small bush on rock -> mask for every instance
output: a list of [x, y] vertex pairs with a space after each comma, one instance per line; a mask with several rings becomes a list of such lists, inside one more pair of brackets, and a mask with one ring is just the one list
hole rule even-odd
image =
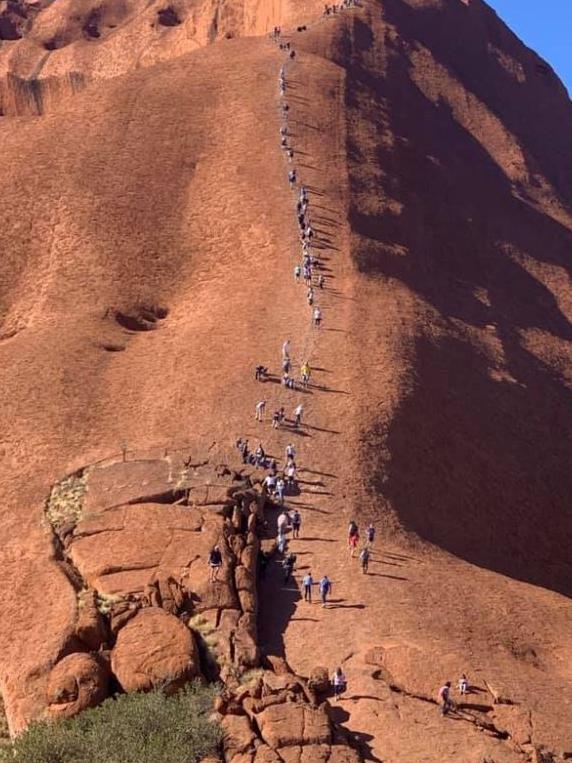
[[159, 690], [144, 694], [130, 694], [107, 700], [99, 707], [85, 711], [72, 719], [34, 724], [7, 749], [0, 751], [0, 762], [26, 763], [194, 763], [216, 751], [221, 739], [221, 730], [217, 724], [209, 720], [215, 689], [196, 683], [188, 686], [176, 695], [169, 697]]

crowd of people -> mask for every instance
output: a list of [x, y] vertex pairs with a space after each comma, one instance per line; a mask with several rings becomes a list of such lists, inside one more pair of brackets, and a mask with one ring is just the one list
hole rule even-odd
[[[262, 481], [263, 492], [278, 505], [276, 547], [282, 559], [283, 584], [287, 585], [293, 577], [296, 567], [297, 555], [289, 549], [288, 538], [299, 540], [302, 526], [302, 516], [297, 506], [285, 507], [286, 496], [298, 493], [296, 449], [291, 442], [286, 446], [284, 464], [280, 470], [276, 461], [267, 455], [261, 442], [254, 450], [250, 449], [248, 440], [241, 438], [236, 443], [244, 463], [269, 471]], [[302, 259], [294, 267], [294, 280], [306, 286], [306, 300], [311, 312], [311, 326], [317, 329], [321, 326], [323, 317], [317, 294], [322, 293], [326, 286], [326, 276], [320, 272], [322, 265], [316, 253], [316, 232], [310, 217], [310, 193], [307, 185], [299, 184], [298, 168], [291, 166], [286, 173], [290, 189], [297, 192], [295, 205]], [[270, 36], [286, 54], [286, 60], [279, 70], [279, 90], [281, 121], [279, 131], [281, 148], [289, 164], [294, 164], [295, 150], [289, 125], [290, 106], [287, 100], [288, 86], [287, 68], [298, 59], [291, 41], [283, 39], [280, 27], [275, 27]], [[367, 526], [362, 537], [357, 523], [353, 519], [348, 525], [347, 542], [349, 557], [353, 559], [357, 553], [362, 572], [367, 575], [376, 533], [373, 523]], [[308, 358], [300, 364], [300, 379], [298, 384], [292, 375], [291, 344], [287, 338], [283, 343], [281, 357], [281, 386], [291, 390], [305, 390], [309, 387], [312, 371]], [[315, 588], [322, 607], [327, 607], [333, 588], [332, 580], [325, 573], [316, 581], [309, 569], [301, 580], [301, 595], [305, 603], [312, 604]], [[283, 405], [270, 416], [272, 429], [281, 429], [288, 424], [295, 429], [301, 428], [304, 411], [303, 403], [299, 402], [294, 408], [292, 418], [288, 419]], [[443, 715], [449, 714], [455, 706], [451, 696], [451, 682], [447, 681], [438, 691], [437, 702]], [[219, 546], [214, 546], [209, 557], [210, 580], [216, 582], [223, 563], [223, 557]], [[332, 677], [333, 696], [338, 700], [347, 689], [347, 679], [341, 667], [337, 667]], [[343, 0], [340, 4], [324, 5], [324, 16], [334, 15], [344, 10], [359, 6], [358, 0]], [[261, 424], [266, 418], [267, 399], [261, 399], [255, 404], [254, 419]], [[255, 381], [266, 382], [270, 376], [268, 367], [259, 364], [255, 369]], [[457, 686], [462, 696], [470, 692], [470, 686], [466, 675], [462, 674]], [[260, 552], [260, 576], [264, 577], [269, 561], [269, 554]], [[305, 25], [296, 31], [306, 31]]]

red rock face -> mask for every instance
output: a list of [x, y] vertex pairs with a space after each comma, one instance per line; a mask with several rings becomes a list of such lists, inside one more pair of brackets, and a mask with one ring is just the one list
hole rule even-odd
[[[569, 258], [572, 237], [572, 108], [552, 68], [521, 44], [482, 1], [388, 0], [322, 17], [322, 4], [166, 4], [58, 2], [22, 9], [24, 4], [2, 3], [0, 14], [15, 35], [0, 46], [0, 192], [0, 437], [2, 529], [0, 650], [2, 693], [14, 732], [45, 712], [65, 714], [98, 701], [106, 682], [90, 652], [115, 666], [127, 688], [151, 685], [172, 668], [183, 681], [195, 653], [181, 622], [196, 615], [228, 666], [252, 666], [261, 652], [286, 656], [298, 674], [309, 675], [319, 664], [321, 685], [342, 661], [351, 686], [337, 711], [368, 753], [386, 761], [487, 760], [516, 761], [544, 746], [561, 754], [571, 749], [567, 711], [571, 698], [569, 469], [572, 299]], [[293, 581], [286, 584], [280, 564], [273, 560], [261, 587], [254, 586], [259, 547], [273, 549], [273, 513], [259, 517], [257, 500], [234, 474], [218, 474], [214, 465], [243, 468], [233, 443], [239, 435], [263, 444], [281, 464], [288, 441], [297, 443], [301, 494], [288, 497], [304, 514]], [[326, 289], [316, 297], [325, 316], [321, 330], [311, 329], [305, 296], [291, 274], [301, 252], [286, 160], [279, 146], [282, 115], [277, 79], [285, 55], [265, 35], [276, 24], [309, 29], [287, 34], [298, 55], [287, 74], [289, 118], [299, 179], [307, 185]], [[302, 747], [265, 708], [272, 723], [264, 732], [287, 750], [282, 760], [344, 757], [319, 731]], [[467, 671], [476, 688], [457, 723], [442, 722], [433, 701], [440, 684]], [[379, 530], [367, 577], [345, 549], [346, 525], [352, 517]], [[311, 388], [293, 393], [279, 385], [281, 344], [289, 337], [296, 369], [307, 359], [312, 367]], [[264, 397], [270, 409], [305, 402], [302, 432], [254, 421], [254, 405]], [[334, 580], [330, 608], [305, 602], [297, 592], [306, 569]], [[237, 721], [235, 752], [250, 761], [274, 758], [265, 741], [254, 750], [253, 728]], [[207, 553], [223, 537], [225, 562], [218, 587], [208, 581]], [[161, 659], [150, 665], [140, 647], [150, 619]], [[253, 368], [262, 362], [276, 377], [255, 384]], [[131, 631], [138, 649], [118, 649]]]

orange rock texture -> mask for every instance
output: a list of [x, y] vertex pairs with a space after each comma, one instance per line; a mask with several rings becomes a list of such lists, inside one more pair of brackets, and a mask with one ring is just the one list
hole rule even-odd
[[[205, 668], [205, 639], [212, 638], [228, 673], [257, 664], [260, 655], [284, 656], [298, 675], [325, 677], [342, 664], [349, 688], [326, 717], [312, 706], [272, 704], [256, 713], [257, 737], [242, 710], [229, 716], [228, 760], [285, 760], [354, 760], [330, 735], [341, 723], [359, 754], [388, 763], [564, 760], [572, 754], [572, 564], [571, 560], [572, 324], [572, 104], [551, 66], [523, 45], [482, 0], [368, 0], [326, 14], [318, 2], [74, 0], [0, 1], [0, 514], [3, 540], [0, 550], [0, 687], [13, 733], [37, 717], [68, 715], [100, 701], [117, 682], [129, 690], [188, 678]], [[234, 443], [239, 436], [263, 447], [283, 467], [286, 444], [295, 444], [299, 490], [287, 494], [287, 507], [302, 512], [301, 538], [287, 540], [297, 558], [293, 578], [286, 582], [277, 553], [257, 584], [260, 548], [272, 551], [277, 507], [264, 499], [263, 470], [243, 463]], [[308, 188], [313, 253], [326, 288], [313, 284], [323, 326], [313, 327], [305, 289], [292, 275], [302, 256], [295, 209], [301, 182]], [[351, 518], [377, 529], [367, 576], [345, 546]], [[306, 359], [313, 370], [308, 389], [281, 386], [281, 344], [289, 338], [295, 377]], [[303, 601], [299, 584], [307, 572], [334, 582], [328, 606]], [[443, 681], [453, 681], [456, 714], [442, 718], [435, 701]], [[215, 542], [222, 545], [224, 567], [215, 586], [209, 581], [208, 553]], [[463, 672], [474, 689], [466, 698], [455, 689]], [[273, 429], [269, 417], [284, 405], [286, 424]], [[292, 164], [280, 146], [282, 126], [294, 152]], [[253, 379], [259, 363], [272, 373], [264, 384]], [[288, 680], [276, 673], [272, 690], [288, 692]], [[293, 427], [293, 408], [303, 402], [302, 427]], [[267, 400], [265, 419], [255, 421], [255, 403]], [[285, 66], [285, 94], [279, 92], [280, 67]], [[286, 175], [294, 166], [298, 174], [293, 190]]]

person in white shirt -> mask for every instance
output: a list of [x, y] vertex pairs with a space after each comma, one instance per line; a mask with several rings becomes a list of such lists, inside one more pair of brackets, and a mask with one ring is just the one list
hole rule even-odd
[[255, 408], [255, 419], [262, 422], [264, 414], [266, 405], [266, 401], [262, 400], [257, 402]]
[[301, 425], [302, 416], [303, 412], [303, 404], [301, 403], [296, 406], [296, 407], [294, 411], [295, 421], [295, 426], [298, 427]]

